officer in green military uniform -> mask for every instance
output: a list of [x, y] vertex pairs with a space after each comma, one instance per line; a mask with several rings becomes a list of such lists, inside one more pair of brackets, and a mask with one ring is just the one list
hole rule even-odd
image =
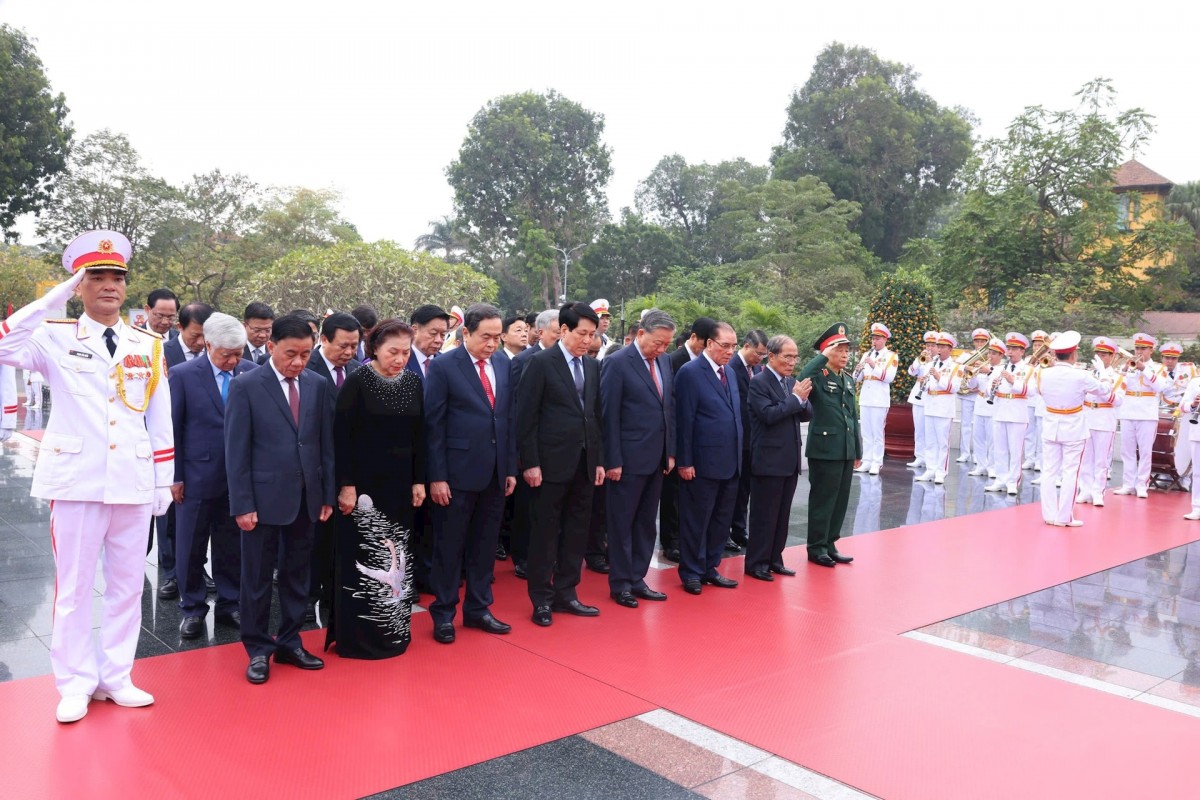
[[811, 379], [812, 389], [809, 400], [813, 408], [806, 452], [809, 468], [810, 494], [808, 512], [808, 561], [828, 567], [849, 563], [854, 559], [838, 552], [836, 545], [846, 513], [853, 472], [861, 463], [863, 448], [857, 411], [853, 376], [847, 369], [850, 342], [845, 323], [837, 323], [825, 331], [813, 345], [818, 354], [803, 367], [797, 380]]

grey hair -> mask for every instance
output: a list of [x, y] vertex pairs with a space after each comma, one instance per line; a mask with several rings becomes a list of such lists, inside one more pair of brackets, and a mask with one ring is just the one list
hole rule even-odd
[[790, 337], [785, 335], [779, 334], [772, 337], [765, 343], [769, 354], [779, 355], [786, 344], [790, 343], [794, 344], [794, 340]]
[[558, 309], [548, 309], [538, 314], [535, 323], [538, 330], [546, 330], [558, 320], [559, 313]]
[[215, 311], [204, 324], [203, 328], [205, 342], [216, 348], [225, 349], [239, 349], [244, 347], [247, 340], [245, 327], [242, 322], [230, 315]]
[[639, 323], [640, 327], [649, 334], [659, 330], [665, 329], [673, 331], [677, 328], [676, 323], [670, 315], [666, 312], [656, 308], [652, 308], [646, 312]]

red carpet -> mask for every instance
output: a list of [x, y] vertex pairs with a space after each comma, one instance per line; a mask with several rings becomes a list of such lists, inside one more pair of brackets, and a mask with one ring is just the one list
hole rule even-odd
[[[1189, 794], [1192, 744], [1199, 720], [899, 637], [902, 632], [1198, 539], [1200, 526], [1182, 522], [1188, 498], [1174, 493], [1143, 500], [1112, 498], [1105, 510], [1079, 509], [1086, 527], [1068, 530], [1043, 526], [1037, 504], [843, 540], [842, 551], [857, 557], [855, 564], [830, 570], [805, 564], [801, 548], [787, 554], [801, 575], [767, 584], [749, 579], [734, 592], [706, 586], [701, 597], [684, 595], [674, 572], [652, 572], [651, 582], [671, 594], [668, 601], [625, 610], [608, 601], [604, 579], [587, 572], [580, 597], [601, 607], [599, 620], [557, 615], [550, 630], [532, 625], [524, 585], [511, 575], [511, 563], [498, 565], [496, 616], [514, 624], [513, 634], [499, 639], [463, 629], [453, 647], [433, 644], [427, 614], [415, 618], [414, 643], [404, 657], [384, 662], [330, 661], [319, 674], [276, 666], [266, 687], [252, 687], [241, 678], [246, 659], [240, 647], [215, 648], [139, 661], [134, 677], [160, 700], [151, 710], [96, 706], [81, 724], [59, 727], [51, 717], [56, 697], [49, 677], [0, 685], [0, 707], [9, 723], [0, 733], [0, 759], [13, 797], [113, 796], [224, 796], [356, 797], [541, 743], [661, 706], [883, 798], [1171, 797]], [[741, 580], [739, 558], [722, 571]]]

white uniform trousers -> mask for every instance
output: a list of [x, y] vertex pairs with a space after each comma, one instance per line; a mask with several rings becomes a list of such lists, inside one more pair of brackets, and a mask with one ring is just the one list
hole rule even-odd
[[974, 415], [972, 427], [972, 455], [976, 469], [985, 471], [994, 470], [994, 460], [991, 455], [993, 432], [993, 418], [989, 416], [982, 416]]
[[1043, 520], [1050, 523], [1065, 525], [1071, 521], [1078, 484], [1080, 466], [1086, 440], [1067, 442], [1053, 442], [1047, 441], [1043, 443], [1043, 468], [1040, 489]]
[[[51, 538], [56, 565], [56, 585], [50, 654], [57, 687], [61, 695], [91, 695], [98, 689], [115, 690], [131, 685], [130, 675], [140, 634], [142, 589], [145, 579], [145, 545], [152, 504], [106, 504], [101, 502], [55, 500], [51, 508]], [[105, 587], [102, 602], [98, 649], [92, 639], [92, 601], [97, 565], [103, 551], [102, 565]]]
[[960, 456], [969, 456], [973, 451], [973, 437], [975, 400], [962, 398], [960, 402]]
[[944, 479], [948, 470], [950, 437], [953, 419], [946, 417], [938, 417], [925, 414], [924, 419], [924, 441], [925, 449], [923, 455], [926, 470], [934, 473], [936, 478]]
[[1097, 499], [1103, 500], [1110, 474], [1113, 451], [1116, 438], [1116, 431], [1089, 430], [1090, 437], [1087, 441], [1080, 470], [1079, 494], [1085, 502], [1093, 502]]
[[1043, 448], [1042, 437], [1042, 418], [1038, 417], [1031, 401], [1027, 410], [1028, 416], [1028, 426], [1026, 430], [1024, 444], [1025, 462], [1039, 468], [1041, 467]]
[[862, 406], [861, 411], [861, 429], [863, 441], [863, 465], [868, 468], [881, 466], [884, 454], [884, 432], [886, 417], [890, 408]]
[[1025, 436], [1027, 425], [1023, 423], [993, 420], [993, 441], [994, 467], [996, 474], [996, 482], [1010, 489], [1018, 488], [1021, 484]]
[[922, 405], [912, 405], [914, 428], [914, 460], [923, 464], [925, 456], [925, 444], [924, 409]]
[[[1194, 511], [1200, 510], [1200, 481], [1193, 476], [1190, 488], [1192, 509]], [[1194, 465], [1200, 464], [1200, 441], [1194, 440], [1189, 442], [1191, 449], [1191, 463]]]
[[1158, 420], [1136, 420], [1122, 419], [1120, 423], [1121, 431], [1121, 448], [1123, 464], [1123, 489], [1148, 490], [1154, 439], [1157, 433]]

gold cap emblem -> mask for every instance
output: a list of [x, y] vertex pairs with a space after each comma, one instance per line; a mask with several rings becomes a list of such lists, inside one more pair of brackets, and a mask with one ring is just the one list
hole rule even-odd
[[103, 239], [98, 243], [98, 252], [103, 253], [109, 253], [113, 252], [113, 244], [111, 240]]
[[838, 327], [838, 334], [840, 335], [844, 335], [846, 334], [846, 330], [844, 326], [840, 325]]

